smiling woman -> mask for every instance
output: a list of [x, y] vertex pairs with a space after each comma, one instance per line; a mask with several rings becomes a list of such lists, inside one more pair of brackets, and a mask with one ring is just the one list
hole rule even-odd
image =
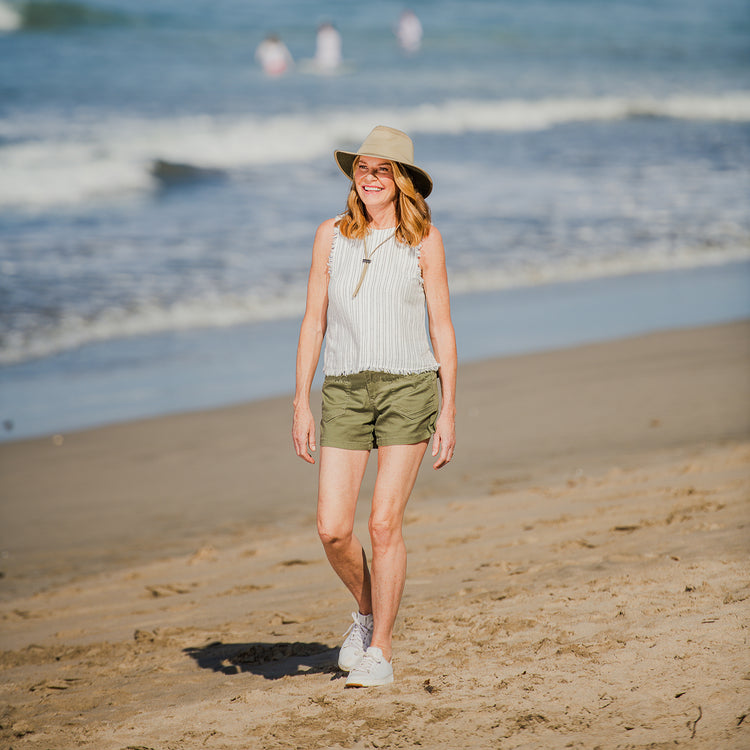
[[380, 204], [389, 204], [394, 200], [396, 191], [393, 174], [393, 164], [389, 161], [379, 160], [373, 157], [362, 156], [357, 158], [354, 169], [355, 184], [357, 188], [357, 193], [366, 206], [371, 206], [375, 208]]
[[[317, 525], [329, 561], [358, 604], [339, 656], [339, 668], [349, 673], [346, 687], [367, 687], [392, 683], [391, 640], [405, 580], [406, 551], [401, 530], [405, 509], [431, 435], [436, 469], [446, 465], [453, 457], [455, 438], [456, 345], [450, 310], [444, 250], [441, 235], [432, 225], [426, 198], [433, 186], [429, 175], [413, 163], [413, 141], [401, 131], [378, 125], [356, 152], [335, 151], [338, 166], [352, 180], [345, 213], [320, 225], [315, 237], [305, 313], [299, 338], [293, 432], [295, 450], [302, 459], [312, 464], [317, 432], [309, 403], [311, 384], [326, 337]], [[356, 504], [371, 449], [379, 450], [377, 477], [369, 523], [372, 552], [372, 571], [359, 541], [353, 533]], [[429, 316], [429, 342], [425, 325], [425, 305]], [[438, 380], [443, 398], [438, 416]]]

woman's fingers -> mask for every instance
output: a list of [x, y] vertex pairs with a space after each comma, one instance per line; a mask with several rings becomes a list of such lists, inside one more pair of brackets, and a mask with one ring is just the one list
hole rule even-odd
[[315, 464], [315, 459], [310, 455], [310, 450], [316, 451], [315, 425], [311, 415], [309, 417], [299, 418], [295, 415], [293, 427], [293, 442], [297, 455], [308, 463]]
[[433, 444], [432, 455], [435, 456], [440, 453], [438, 460], [433, 465], [433, 469], [438, 469], [450, 462], [454, 455], [455, 439], [444, 437], [437, 429], [433, 439]]

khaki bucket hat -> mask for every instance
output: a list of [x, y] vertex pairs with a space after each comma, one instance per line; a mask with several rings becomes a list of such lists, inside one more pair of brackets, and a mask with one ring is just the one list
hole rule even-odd
[[335, 150], [334, 155], [339, 167], [349, 178], [353, 180], [353, 166], [356, 156], [367, 156], [385, 159], [399, 163], [408, 171], [416, 188], [425, 198], [431, 193], [433, 185], [432, 180], [428, 173], [414, 164], [414, 152], [412, 140], [406, 133], [386, 126], [376, 126], [367, 137], [357, 152], [350, 152], [342, 150]]

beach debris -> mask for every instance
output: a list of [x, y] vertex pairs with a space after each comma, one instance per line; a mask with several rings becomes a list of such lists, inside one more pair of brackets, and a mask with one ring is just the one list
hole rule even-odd
[[698, 714], [697, 718], [691, 721], [686, 722], [687, 727], [691, 730], [691, 739], [695, 738], [696, 732], [697, 723], [701, 720], [702, 716], [702, 710], [701, 706], [698, 706]]
[[58, 447], [62, 446], [64, 443], [64, 436], [61, 434], [56, 434], [52, 436], [52, 441], [54, 446]]
[[641, 528], [641, 526], [637, 524], [633, 525], [618, 525], [612, 528], [614, 531], [630, 533]]
[[65, 678], [61, 680], [44, 680], [31, 686], [29, 689], [32, 692], [36, 692], [42, 690], [50, 690], [59, 691], [66, 690], [82, 680], [79, 678]]
[[439, 690], [438, 688], [430, 684], [430, 680], [428, 677], [423, 683], [423, 688], [428, 694], [432, 694], [438, 692]]
[[300, 559], [292, 559], [280, 562], [279, 565], [285, 567], [289, 567], [303, 565], [308, 565], [312, 562]]

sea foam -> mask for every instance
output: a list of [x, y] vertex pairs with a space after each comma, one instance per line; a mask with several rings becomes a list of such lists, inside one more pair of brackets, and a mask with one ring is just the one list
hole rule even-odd
[[[0, 338], [0, 365], [9, 365], [48, 356], [97, 342], [175, 331], [223, 327], [301, 317], [304, 310], [305, 288], [299, 284], [291, 284], [271, 295], [256, 292], [224, 295], [213, 294], [169, 304], [147, 301], [121, 308], [109, 308], [95, 315], [85, 316], [69, 312], [54, 320], [35, 325], [32, 329], [7, 331]], [[722, 248], [688, 248], [672, 253], [648, 251], [615, 254], [599, 258], [585, 257], [568, 257], [556, 261], [542, 260], [535, 263], [517, 261], [491, 267], [449, 270], [450, 289], [455, 294], [496, 291], [643, 273], [716, 266], [734, 262], [750, 261], [750, 246], [737, 246]]]
[[7, 3], [0, 0], [0, 33], [5, 32], [11, 32], [16, 31], [22, 27], [22, 18], [17, 8]]
[[477, 101], [447, 101], [442, 104], [400, 108], [267, 117], [245, 116], [202, 116], [154, 119], [82, 117], [79, 121], [61, 120], [52, 115], [30, 128], [29, 121], [0, 121], [0, 136], [6, 143], [0, 150], [0, 207], [30, 209], [79, 204], [87, 201], [118, 200], [133, 194], [156, 190], [160, 186], [152, 167], [157, 160], [205, 169], [230, 171], [267, 165], [310, 161], [323, 157], [342, 144], [358, 144], [375, 122], [387, 122], [413, 134], [426, 133], [456, 135], [471, 132], [518, 132], [542, 130], [570, 122], [615, 121], [638, 117], [671, 118], [696, 121], [750, 122], [750, 92], [737, 92], [718, 95], [682, 95], [661, 99], [646, 97], [620, 97]]

